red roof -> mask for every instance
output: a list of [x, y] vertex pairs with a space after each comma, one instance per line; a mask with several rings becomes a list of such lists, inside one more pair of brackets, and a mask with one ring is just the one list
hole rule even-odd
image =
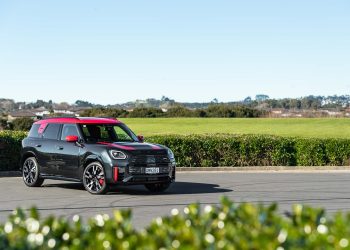
[[73, 117], [63, 117], [61, 118], [52, 118], [40, 120], [34, 123], [36, 124], [40, 124], [57, 123], [62, 123], [81, 124], [117, 124], [122, 123], [116, 119], [110, 118], [106, 118], [86, 117], [77, 118]]

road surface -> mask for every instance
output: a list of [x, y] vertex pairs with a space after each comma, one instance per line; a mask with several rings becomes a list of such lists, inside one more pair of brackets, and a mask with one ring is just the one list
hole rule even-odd
[[12, 210], [18, 207], [28, 208], [35, 205], [43, 216], [51, 214], [60, 215], [72, 218], [76, 213], [86, 218], [101, 213], [112, 214], [112, 210], [133, 208], [133, 223], [138, 229], [147, 226], [151, 220], [158, 216], [169, 215], [172, 208], [177, 208], [181, 210], [188, 204], [195, 202], [203, 204], [217, 204], [221, 196], [225, 195], [237, 202], [252, 202], [257, 203], [262, 202], [266, 204], [274, 202], [279, 202], [280, 212], [290, 211], [292, 204], [301, 203], [326, 208], [330, 214], [338, 210], [350, 211], [350, 172], [282, 172], [189, 172], [177, 173], [177, 181], [166, 193], [158, 195], [152, 195], [142, 186], [119, 187], [106, 195], [100, 196], [92, 195], [83, 190], [82, 184], [49, 180], [44, 181], [43, 187], [37, 188], [29, 188], [24, 185], [21, 178], [16, 177], [6, 178], [0, 178], [0, 223], [4, 222]]

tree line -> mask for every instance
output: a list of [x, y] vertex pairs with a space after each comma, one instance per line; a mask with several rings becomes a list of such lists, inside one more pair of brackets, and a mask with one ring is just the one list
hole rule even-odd
[[128, 118], [148, 118], [171, 117], [211, 117], [234, 118], [250, 118], [266, 116], [267, 112], [243, 106], [228, 105], [222, 104], [223, 105], [217, 104], [219, 105], [212, 105], [207, 108], [197, 109], [189, 109], [180, 105], [174, 106], [166, 110], [166, 111], [159, 108], [149, 107], [144, 107], [136, 108], [131, 111], [128, 111], [124, 109], [106, 108], [94, 108], [86, 110], [81, 113], [81, 116], [98, 116], [103, 117]]

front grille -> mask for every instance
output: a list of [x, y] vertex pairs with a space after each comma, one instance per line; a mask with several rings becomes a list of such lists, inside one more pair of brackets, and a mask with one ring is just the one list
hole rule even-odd
[[[146, 174], [145, 172], [146, 167], [139, 167], [129, 166], [129, 174], [135, 174], [142, 175]], [[161, 166], [155, 166], [159, 168], [159, 173], [157, 174], [168, 174], [170, 172], [171, 168], [172, 167], [166, 166], [167, 167]], [[154, 174], [149, 174], [152, 175]]]
[[134, 156], [130, 159], [129, 166], [128, 171], [129, 169], [129, 174], [138, 174], [140, 175], [145, 174], [145, 169], [148, 167], [158, 167], [159, 169], [159, 174], [167, 174], [171, 171], [171, 167], [169, 159], [166, 155], [157, 155], [151, 154], [153, 155], [138, 155]]

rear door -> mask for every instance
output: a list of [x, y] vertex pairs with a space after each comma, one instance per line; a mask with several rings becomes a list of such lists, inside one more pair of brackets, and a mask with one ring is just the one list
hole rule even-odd
[[73, 178], [79, 178], [78, 174], [79, 164], [79, 160], [81, 147], [77, 143], [73, 142], [67, 142], [66, 139], [67, 136], [78, 136], [78, 138], [81, 138], [76, 124], [63, 124], [60, 136], [60, 140], [57, 143], [56, 151], [57, 163], [59, 171], [64, 177]]
[[56, 154], [56, 146], [58, 141], [58, 137], [61, 125], [61, 124], [50, 123], [46, 127], [43, 133], [42, 138], [38, 144], [35, 146], [38, 148], [39, 154], [37, 158], [38, 158], [38, 162], [41, 167], [42, 174], [56, 175], [58, 172]]

